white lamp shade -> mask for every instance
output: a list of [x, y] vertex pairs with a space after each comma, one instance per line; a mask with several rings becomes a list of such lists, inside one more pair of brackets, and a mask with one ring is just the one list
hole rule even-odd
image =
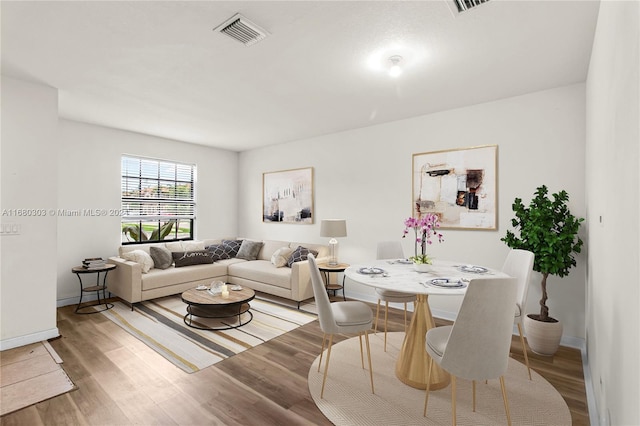
[[330, 219], [328, 220], [322, 220], [321, 225], [320, 236], [333, 238], [340, 237], [347, 237], [346, 224], [346, 220], [338, 219]]

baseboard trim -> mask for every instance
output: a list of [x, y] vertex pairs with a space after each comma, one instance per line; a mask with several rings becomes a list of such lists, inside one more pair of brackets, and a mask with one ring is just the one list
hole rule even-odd
[[57, 327], [35, 333], [2, 340], [0, 342], [0, 351], [11, 349], [18, 347], [24, 346], [30, 344], [48, 340], [49, 339], [58, 337], [60, 335]]
[[593, 379], [591, 373], [586, 347], [586, 343], [581, 350], [585, 388], [587, 399], [587, 404], [590, 422], [590, 426], [598, 426], [609, 423], [601, 421], [596, 401]]
[[[81, 297], [77, 296], [69, 298], [62, 299], [58, 299], [56, 302], [57, 308], [72, 305], [77, 305]], [[96, 294], [92, 292], [88, 294], [84, 294], [82, 298], [83, 303], [97, 300]], [[111, 293], [109, 293], [109, 297], [112, 297]]]

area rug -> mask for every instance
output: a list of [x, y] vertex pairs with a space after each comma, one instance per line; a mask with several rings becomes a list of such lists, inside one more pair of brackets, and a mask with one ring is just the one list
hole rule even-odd
[[62, 360], [47, 342], [40, 342], [2, 352], [0, 374], [1, 381], [0, 404], [0, 415], [4, 415], [57, 396], [75, 389], [75, 386], [61, 366]]
[[122, 302], [115, 302], [112, 309], [100, 312], [105, 316], [187, 373], [193, 373], [276, 337], [316, 319], [317, 315], [270, 301], [255, 299], [250, 302], [253, 320], [240, 328], [220, 331], [201, 330], [187, 326], [183, 320], [187, 305], [176, 295], [156, 299], [135, 304], [133, 310]]
[[[383, 334], [370, 335], [375, 394], [371, 393], [369, 371], [362, 369], [358, 337], [353, 337], [337, 344], [332, 348], [331, 359], [323, 399], [319, 399], [326, 356], [318, 373], [318, 357], [311, 366], [308, 377], [309, 388], [316, 405], [329, 420], [336, 425], [451, 425], [451, 386], [430, 393], [427, 417], [423, 417], [425, 391], [413, 388], [400, 382], [395, 375], [395, 363], [405, 333], [389, 333], [386, 354], [383, 349]], [[528, 380], [526, 365], [510, 359], [505, 381], [513, 425], [571, 425], [571, 416], [567, 405], [562, 397], [552, 385], [532, 370], [532, 381]], [[472, 412], [471, 381], [457, 379], [457, 425], [489, 425], [506, 424], [506, 418], [499, 381], [491, 380], [486, 384], [481, 382], [476, 385], [476, 412]]]

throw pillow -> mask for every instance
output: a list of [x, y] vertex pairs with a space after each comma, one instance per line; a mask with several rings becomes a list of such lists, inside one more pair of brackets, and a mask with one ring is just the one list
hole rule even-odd
[[287, 262], [287, 267], [291, 267], [294, 263], [307, 260], [308, 254], [312, 254], [316, 257], [318, 253], [317, 251], [300, 246], [298, 246], [293, 252]]
[[172, 254], [175, 265], [176, 268], [181, 267], [202, 264], [210, 264], [214, 262], [214, 260], [211, 252], [207, 250], [196, 250], [198, 251], [177, 252], [173, 252]]
[[248, 260], [256, 260], [261, 249], [263, 245], [263, 242], [255, 241], [243, 240], [236, 256], [236, 258]]
[[150, 255], [153, 261], [155, 268], [160, 269], [167, 269], [173, 264], [172, 252], [165, 247], [155, 246], [150, 246]]
[[290, 247], [283, 247], [276, 250], [271, 258], [271, 263], [278, 268], [287, 265], [287, 262], [293, 251]]
[[237, 256], [239, 250], [242, 243], [242, 240], [223, 240], [223, 246], [225, 246], [225, 248], [231, 259]]
[[213, 256], [214, 261], [228, 259], [230, 258], [230, 255], [228, 251], [227, 252], [227, 247], [221, 244], [213, 244], [215, 245], [210, 245], [205, 248], [212, 253], [212, 258]]
[[148, 273], [150, 269], [154, 268], [154, 264], [153, 260], [149, 254], [142, 250], [133, 250], [133, 251], [122, 253], [122, 257], [126, 260], [132, 261], [138, 263], [142, 265], [142, 273]]

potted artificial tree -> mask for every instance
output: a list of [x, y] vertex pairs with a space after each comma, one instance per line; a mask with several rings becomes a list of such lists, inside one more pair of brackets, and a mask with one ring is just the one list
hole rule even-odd
[[583, 241], [577, 236], [580, 224], [585, 218], [577, 218], [571, 214], [567, 205], [570, 196], [563, 190], [552, 195], [552, 199], [548, 198], [548, 188], [544, 185], [536, 189], [535, 196], [531, 201], [529, 207], [525, 207], [520, 198], [516, 198], [512, 206], [515, 216], [512, 220], [512, 225], [519, 235], [509, 230], [502, 239], [510, 248], [527, 250], [533, 252], [535, 256], [533, 270], [542, 274], [541, 289], [540, 314], [529, 314], [523, 319], [529, 347], [536, 353], [544, 355], [552, 355], [557, 351], [562, 334], [562, 324], [556, 319], [550, 316], [546, 302], [548, 297], [547, 290], [547, 280], [549, 275], [565, 276], [569, 274], [569, 269], [577, 264], [573, 253], [580, 253]]

